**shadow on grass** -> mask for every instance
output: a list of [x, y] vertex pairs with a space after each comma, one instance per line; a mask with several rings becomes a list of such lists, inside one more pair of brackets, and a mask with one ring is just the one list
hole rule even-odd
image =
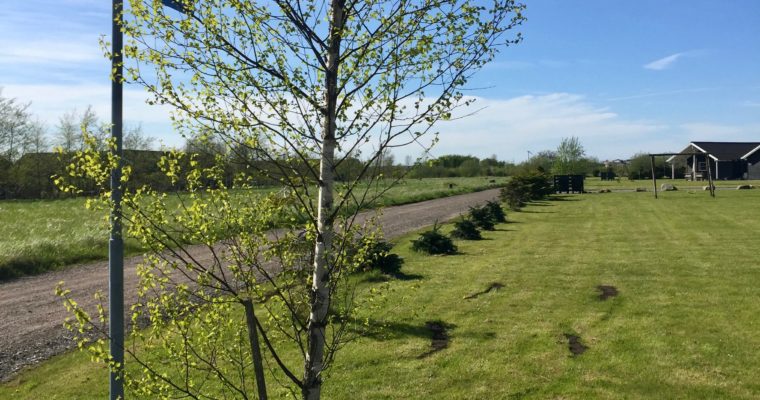
[[394, 273], [388, 273], [370, 274], [364, 278], [364, 282], [373, 283], [378, 283], [387, 282], [393, 280], [408, 281], [424, 279], [424, 275], [414, 274], [407, 274], [401, 271]]
[[554, 195], [546, 198], [545, 200], [550, 202], [565, 201], [580, 201], [581, 199], [574, 195]]
[[528, 202], [528, 205], [533, 206], [545, 207], [548, 206], [554, 206], [556, 202], [574, 202], [582, 200], [575, 196], [567, 195], [553, 195], [541, 200], [539, 200]]
[[[366, 329], [362, 334], [363, 336], [378, 340], [392, 340], [406, 337], [431, 338], [431, 330], [425, 323], [415, 324], [411, 324], [403, 322], [376, 320], [370, 319], [366, 325]], [[448, 330], [456, 329], [457, 325], [435, 321], [439, 324], [442, 324]]]
[[525, 389], [521, 391], [510, 394], [509, 394], [507, 398], [511, 400], [513, 399], [515, 400], [522, 399], [526, 397], [530, 396], [535, 393], [538, 392], [539, 388], [537, 387], [531, 387]]

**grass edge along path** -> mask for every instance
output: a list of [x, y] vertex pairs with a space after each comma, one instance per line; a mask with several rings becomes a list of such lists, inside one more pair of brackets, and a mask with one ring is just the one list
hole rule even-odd
[[[453, 256], [427, 256], [411, 252], [409, 243], [416, 235], [400, 237], [394, 250], [407, 261], [401, 271], [414, 279], [392, 280], [382, 311], [369, 320], [375, 332], [345, 347], [325, 384], [325, 399], [443, 398], [452, 399], [620, 399], [688, 398], [693, 399], [751, 399], [760, 396], [758, 347], [760, 322], [760, 288], [751, 283], [760, 280], [760, 266], [755, 253], [760, 244], [760, 221], [755, 217], [760, 191], [735, 191], [716, 199], [684, 193], [666, 193], [658, 201], [641, 192], [566, 196], [528, 206], [523, 212], [508, 214], [510, 222], [484, 234], [483, 241], [456, 241], [461, 253]], [[0, 386], [0, 398], [34, 399], [38, 398], [63, 399], [102, 396], [107, 392], [103, 367], [83, 363], [87, 355], [72, 353], [57, 358]], [[430, 320], [447, 325], [448, 347], [423, 357], [431, 348]], [[576, 336], [587, 351], [575, 357], [569, 350], [568, 335]], [[602, 300], [598, 285], [615, 286], [618, 295]], [[502, 287], [465, 300], [466, 296], [483, 291], [497, 281]]]
[[[28, 201], [0, 201], [0, 283], [20, 277], [35, 275], [87, 262], [108, 259], [108, 227], [104, 212], [84, 209], [85, 198], [71, 199]], [[491, 189], [503, 185], [505, 178], [476, 177], [472, 178], [431, 178], [423, 180], [407, 179], [382, 196], [376, 203], [375, 207], [383, 207], [406, 204]], [[135, 255], [144, 251], [135, 240], [125, 239], [125, 256]]]

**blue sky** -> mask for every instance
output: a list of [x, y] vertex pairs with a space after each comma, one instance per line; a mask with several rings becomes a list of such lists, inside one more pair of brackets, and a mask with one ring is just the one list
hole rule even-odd
[[[470, 95], [478, 97], [475, 107], [483, 109], [471, 117], [439, 125], [441, 141], [432, 154], [470, 154], [483, 157], [495, 154], [501, 160], [522, 161], [529, 152], [555, 148], [563, 136], [578, 136], [589, 154], [605, 159], [626, 158], [637, 152], [679, 151], [690, 140], [760, 141], [760, 0], [699, 1], [695, 0], [640, 0], [636, 2], [604, 0], [528, 0], [523, 43], [505, 50], [471, 82]], [[32, 110], [54, 131], [58, 116], [76, 107], [80, 112], [90, 103], [105, 120], [109, 115], [108, 63], [102, 56], [98, 43], [99, 35], [110, 33], [110, 0], [6, 0], [0, 8], [0, 83], [4, 96], [32, 102]], [[168, 122], [168, 109], [144, 105], [145, 95], [139, 87], [128, 87], [125, 94], [125, 118], [131, 124], [142, 122], [145, 132], [169, 146], [181, 143]], [[402, 159], [407, 153], [399, 151], [396, 159]]]

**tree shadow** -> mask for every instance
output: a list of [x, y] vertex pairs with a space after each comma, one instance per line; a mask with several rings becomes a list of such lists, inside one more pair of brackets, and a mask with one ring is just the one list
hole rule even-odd
[[[377, 340], [393, 340], [408, 337], [428, 338], [431, 336], [430, 331], [423, 323], [418, 325], [401, 322], [369, 319], [365, 325], [366, 329], [361, 335]], [[452, 328], [456, 326], [448, 325]]]
[[406, 281], [419, 280], [424, 278], [424, 276], [419, 274], [409, 274], [399, 271], [400, 272], [388, 273], [382, 273], [374, 275], [369, 275], [364, 278], [363, 281], [369, 283], [379, 283], [388, 282], [392, 280]]
[[554, 195], [546, 198], [546, 201], [552, 202], [563, 201], [579, 201], [582, 200], [577, 197], [578, 196], [570, 195]]
[[392, 277], [398, 280], [405, 281], [415, 280], [419, 280], [424, 278], [424, 276], [419, 274], [407, 274], [403, 272], [399, 271], [399, 272], [389, 275]]

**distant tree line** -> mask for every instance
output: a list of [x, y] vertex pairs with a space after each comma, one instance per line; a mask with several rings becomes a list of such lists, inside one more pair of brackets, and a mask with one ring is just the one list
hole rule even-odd
[[[85, 148], [84, 131], [92, 136], [99, 148], [105, 150], [110, 133], [110, 124], [101, 121], [90, 105], [82, 113], [72, 110], [59, 117], [58, 124], [51, 130], [30, 112], [30, 103], [24, 103], [15, 98], [3, 97], [0, 87], [0, 199], [15, 198], [54, 198], [60, 196], [53, 183], [52, 176], [66, 173], [67, 155]], [[132, 151], [127, 153], [136, 165], [153, 164], [158, 160], [160, 152], [149, 151], [152, 147], [154, 139], [143, 134], [141, 126], [126, 126], [124, 133], [124, 148]], [[149, 179], [149, 173], [144, 178]]]
[[[625, 160], [601, 161], [595, 157], [586, 155], [583, 147], [578, 138], [574, 137], [563, 138], [556, 150], [547, 150], [541, 151], [517, 166], [519, 173], [534, 171], [556, 175], [575, 174], [587, 176], [600, 177], [603, 173], [609, 176], [617, 178], [625, 178], [633, 180], [644, 179], [650, 179], [652, 175], [652, 159], [647, 153], [637, 153]], [[666, 161], [667, 157], [661, 156], [655, 156], [654, 161], [655, 175], [659, 177], [671, 177], [675, 171], [675, 178], [683, 178], [686, 167], [682, 160], [676, 160], [674, 168]]]
[[494, 176], [508, 176], [515, 173], [517, 167], [515, 164], [497, 160], [496, 155], [482, 159], [469, 155], [446, 155], [430, 160], [418, 162], [409, 168], [408, 177], [412, 178], [455, 177]]
[[[85, 132], [93, 138], [98, 148], [105, 151], [110, 133], [110, 124], [101, 121], [90, 105], [82, 113], [72, 110], [60, 116], [57, 124], [51, 131], [29, 112], [30, 103], [24, 103], [14, 98], [4, 98], [0, 87], [0, 199], [12, 199], [57, 198], [61, 196], [54, 183], [53, 177], [67, 174], [66, 168], [73, 154], [85, 148]], [[360, 159], [359, 153], [345, 157], [336, 167], [336, 180], [350, 181], [361, 175], [363, 168], [370, 168], [363, 176], [394, 178], [424, 178], [498, 176], [512, 176], [536, 172], [544, 174], [579, 174], [587, 176], [600, 176], [602, 172], [632, 179], [648, 179], [651, 175], [651, 162], [648, 155], [639, 152], [629, 160], [618, 162], [602, 162], [596, 157], [587, 156], [578, 137], [563, 138], [555, 150], [540, 151], [518, 164], [498, 160], [496, 155], [483, 159], [470, 155], [446, 155], [413, 163], [410, 156], [406, 157], [405, 164], [398, 164], [390, 152], [382, 154], [369, 164]], [[223, 165], [225, 177], [230, 181], [242, 172], [255, 184], [263, 186], [279, 185], [277, 166], [283, 163], [253, 153], [245, 146], [236, 146], [210, 140], [201, 133], [187, 139], [183, 152], [189, 155], [201, 165]], [[141, 125], [125, 127], [123, 143], [125, 149], [124, 162], [132, 168], [131, 186], [148, 185], [160, 191], [183, 190], [184, 182], [170, 183], [160, 169], [160, 160], [170, 152], [152, 150], [155, 139], [144, 134]], [[309, 168], [309, 163], [318, 164], [316, 153], [313, 158], [300, 161], [304, 165], [292, 165], [280, 174], [306, 172]], [[670, 176], [671, 171], [663, 156], [655, 159], [655, 171], [658, 176]], [[684, 166], [676, 166], [676, 177], [683, 177]], [[77, 186], [84, 189], [83, 194], [88, 194], [86, 181]], [[189, 162], [190, 157], [184, 157], [182, 162]]]

